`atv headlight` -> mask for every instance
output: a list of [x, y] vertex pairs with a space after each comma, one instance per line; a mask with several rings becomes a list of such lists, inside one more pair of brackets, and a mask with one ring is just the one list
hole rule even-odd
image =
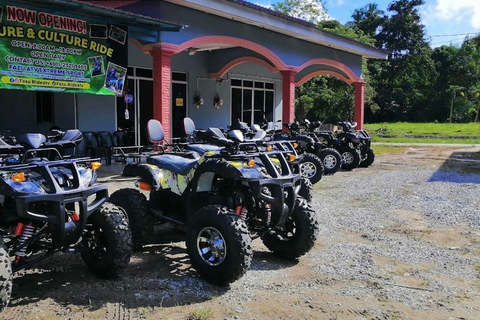
[[97, 178], [96, 171], [92, 169], [84, 167], [80, 167], [79, 170], [80, 177], [80, 181], [85, 188], [86, 188], [96, 183], [97, 182]]
[[36, 194], [46, 194], [45, 190], [41, 187], [39, 183], [34, 180], [29, 179], [29, 176], [24, 173], [14, 173], [10, 174], [7, 174], [1, 177], [14, 191], [23, 193]]

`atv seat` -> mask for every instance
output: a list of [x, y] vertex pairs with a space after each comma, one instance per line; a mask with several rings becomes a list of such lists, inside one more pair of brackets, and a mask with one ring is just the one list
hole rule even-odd
[[154, 165], [162, 169], [166, 170], [182, 175], [187, 175], [190, 171], [190, 170], [194, 168], [198, 165], [198, 161], [195, 159], [190, 159], [175, 155], [165, 154], [164, 155], [154, 156], [147, 158], [147, 163]]
[[11, 145], [7, 143], [2, 139], [0, 139], [0, 154], [4, 155], [9, 154], [19, 154], [23, 152], [24, 151], [24, 147], [21, 145]]
[[221, 147], [212, 145], [204, 144], [190, 144], [185, 146], [185, 149], [188, 150], [196, 152], [200, 155], [204, 155], [207, 152], [214, 151], [218, 151], [224, 148]]

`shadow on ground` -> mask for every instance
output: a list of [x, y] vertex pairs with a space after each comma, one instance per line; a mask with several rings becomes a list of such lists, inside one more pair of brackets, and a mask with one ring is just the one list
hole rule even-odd
[[453, 152], [449, 158], [444, 162], [430, 178], [428, 182], [441, 182], [464, 183], [469, 183], [480, 184], [480, 152], [471, 152], [464, 151], [460, 152]]
[[[191, 266], [184, 244], [185, 233], [168, 226], [157, 228], [151, 243], [145, 246], [141, 251], [135, 252], [127, 269], [118, 279], [112, 280], [101, 279], [92, 274], [77, 254], [59, 253], [40, 264], [34, 269], [21, 271], [15, 275], [13, 295], [9, 307], [13, 309], [39, 303], [45, 300], [50, 299], [67, 309], [74, 306], [85, 308], [91, 312], [97, 311], [109, 304], [121, 304], [125, 310], [146, 307], [161, 307], [165, 308], [200, 303], [225, 294], [231, 288], [227, 286], [215, 286], [203, 280]], [[255, 249], [251, 270], [277, 270], [292, 267], [297, 264], [298, 260], [286, 261], [275, 257], [272, 253]]]

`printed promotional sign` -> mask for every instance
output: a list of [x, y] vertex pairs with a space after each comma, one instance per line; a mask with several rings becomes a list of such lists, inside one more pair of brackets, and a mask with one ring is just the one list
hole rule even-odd
[[0, 88], [43, 91], [86, 93], [105, 95], [118, 95], [122, 93], [127, 71], [127, 28], [123, 26], [97, 23], [75, 18], [27, 9], [17, 6], [0, 4]]

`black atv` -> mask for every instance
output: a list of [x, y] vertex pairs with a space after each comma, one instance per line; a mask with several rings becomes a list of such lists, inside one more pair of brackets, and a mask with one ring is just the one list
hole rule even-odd
[[[298, 155], [296, 150], [290, 141], [283, 140], [273, 141], [267, 138], [267, 133], [257, 125], [253, 125], [249, 128], [247, 124], [243, 122], [238, 121], [229, 127], [229, 131], [227, 131], [227, 135], [235, 130], [240, 130], [246, 139], [243, 140], [250, 143], [243, 144], [242, 152], [251, 152], [255, 153], [259, 150], [266, 152], [275, 151], [283, 153], [293, 173], [301, 173], [301, 166], [303, 162], [304, 155]], [[206, 151], [219, 151], [224, 144], [226, 137], [223, 131], [219, 129], [212, 128], [217, 134], [213, 135], [209, 132], [205, 130], [197, 130], [192, 119], [186, 117], [184, 120], [184, 128], [188, 143], [182, 147], [185, 149], [198, 152], [201, 156]], [[298, 194], [302, 197], [311, 202], [313, 198], [313, 185], [307, 177], [302, 176], [302, 183]], [[272, 162], [280, 169], [278, 159], [272, 158]], [[208, 144], [210, 144], [217, 147], [209, 147]], [[220, 135], [221, 139], [217, 139]]]
[[298, 154], [303, 156], [300, 166], [300, 171], [302, 176], [306, 177], [314, 184], [320, 181], [325, 172], [325, 168], [322, 160], [318, 155], [320, 154], [322, 147], [319, 143], [318, 145], [313, 138], [305, 134], [300, 134], [300, 126], [296, 121], [291, 123], [286, 123], [283, 125], [289, 129], [289, 133], [281, 133], [273, 134], [272, 140], [277, 141], [290, 141], [294, 144]]
[[[108, 191], [106, 186], [97, 184], [96, 170], [101, 164], [89, 158], [76, 158], [64, 159], [58, 151], [62, 147], [59, 141], [49, 146], [44, 135], [38, 134], [26, 134], [18, 137], [16, 145], [11, 145], [0, 139], [0, 229], [1, 233], [0, 248], [0, 310], [6, 307], [10, 298], [12, 287], [12, 273], [36, 264], [58, 251], [81, 253], [82, 258], [91, 271], [101, 277], [110, 278], [118, 276], [128, 265], [132, 250], [131, 234], [127, 218], [123, 210], [108, 202]], [[73, 140], [65, 139], [65, 145], [71, 144]], [[77, 138], [82, 135], [77, 131], [73, 136]]]
[[[210, 128], [207, 132], [217, 139], [223, 141], [224, 148], [214, 151], [205, 151], [201, 157], [196, 151], [186, 151], [166, 152], [162, 156], [152, 156], [147, 159], [148, 164], [129, 164], [123, 171], [139, 177], [138, 186], [149, 193], [149, 200], [139, 191], [134, 189], [123, 189], [112, 194], [111, 201], [126, 210], [131, 226], [134, 244], [137, 249], [147, 242], [153, 232], [154, 224], [168, 222], [180, 227], [186, 228], [186, 246], [192, 265], [202, 277], [211, 282], [219, 284], [227, 284], [240, 278], [250, 266], [252, 256], [251, 239], [259, 236], [266, 246], [278, 256], [288, 259], [298, 258], [308, 252], [313, 246], [317, 236], [318, 224], [316, 215], [307, 201], [297, 195], [301, 182], [300, 174], [292, 174], [289, 166], [282, 153], [266, 152], [244, 152], [239, 150], [246, 147], [242, 142], [242, 134], [238, 131], [231, 132], [229, 140], [217, 129]], [[161, 142], [163, 138], [163, 130], [159, 121], [150, 120], [147, 126], [151, 141]], [[276, 157], [280, 165], [280, 171], [271, 161], [271, 157]], [[255, 144], [249, 143], [251, 147], [257, 148]]]
[[319, 133], [315, 130], [321, 126], [321, 122], [311, 122], [307, 119], [305, 119], [301, 126], [304, 130], [303, 134], [307, 135], [313, 139], [315, 144], [314, 150], [316, 150], [318, 156], [322, 161], [324, 168], [325, 168], [324, 173], [327, 175], [331, 175], [337, 172], [342, 166], [342, 157], [340, 153], [333, 147], [332, 140], [328, 139], [331, 137], [326, 138], [324, 133]]
[[342, 128], [335, 134], [334, 146], [342, 155], [342, 169], [351, 170], [359, 166], [362, 167], [368, 167], [374, 162], [375, 156], [372, 148], [371, 150], [371, 139], [367, 132], [363, 130], [358, 132], [355, 130], [356, 124], [345, 121], [337, 123]]

